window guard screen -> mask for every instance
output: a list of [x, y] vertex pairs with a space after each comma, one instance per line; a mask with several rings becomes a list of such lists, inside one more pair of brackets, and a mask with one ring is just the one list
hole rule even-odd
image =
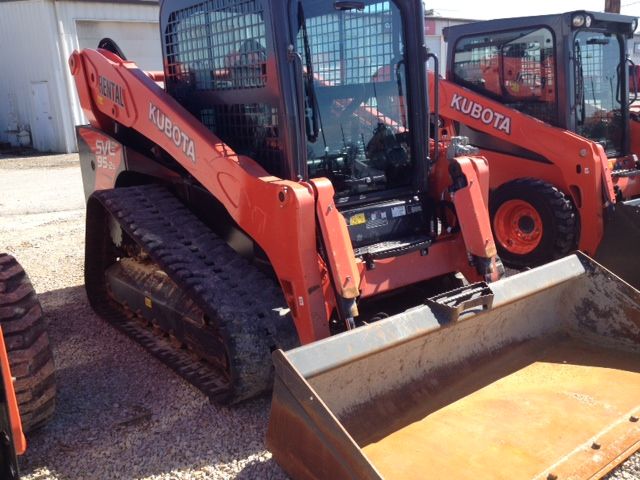
[[211, 0], [170, 13], [165, 32], [165, 40], [168, 81], [179, 82], [184, 86], [188, 85], [198, 90], [216, 90], [265, 87], [266, 81], [266, 36], [262, 2], [257, 0]]
[[454, 77], [457, 82], [481, 94], [489, 96], [510, 107], [554, 125], [558, 122], [555, 69], [555, 50], [552, 32], [546, 27], [516, 31], [489, 33], [461, 39], [456, 45], [454, 55]]
[[624, 120], [622, 112], [623, 98], [626, 102], [626, 95], [622, 95], [622, 76], [624, 65], [621, 53], [620, 39], [615, 36], [593, 31], [578, 31], [575, 36], [574, 43], [576, 98], [576, 133], [601, 144], [609, 156], [623, 154], [623, 142]]
[[[400, 11], [393, 1], [368, 0], [362, 10], [336, 10], [330, 1], [326, 5], [308, 0], [303, 1], [307, 36], [301, 24], [297, 35], [296, 50], [302, 53], [307, 82], [312, 81], [317, 100], [317, 113], [320, 129], [318, 138], [307, 143], [308, 170], [311, 177], [326, 176], [331, 180], [339, 197], [347, 197], [363, 193], [403, 187], [412, 184], [414, 163], [410, 150], [410, 136], [405, 95], [407, 91], [404, 64], [404, 38]], [[313, 77], [309, 80], [308, 59], [312, 62]], [[308, 43], [311, 59], [306, 58], [305, 39]], [[308, 110], [314, 109], [313, 102], [308, 100]]]
[[280, 102], [266, 86], [273, 79], [267, 77], [268, 40], [264, 8], [266, 0], [208, 0], [173, 11], [169, 14], [165, 31], [167, 90], [209, 129], [236, 152], [253, 159], [272, 175], [289, 177], [279, 126]]

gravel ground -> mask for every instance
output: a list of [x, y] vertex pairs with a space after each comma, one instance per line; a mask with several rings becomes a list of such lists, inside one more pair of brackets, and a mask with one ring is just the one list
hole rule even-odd
[[29, 274], [39, 296], [48, 321], [56, 361], [58, 390], [57, 410], [52, 423], [30, 437], [27, 453], [20, 459], [22, 474], [26, 480], [57, 479], [170, 479], [287, 478], [263, 447], [270, 400], [263, 397], [232, 409], [218, 407], [133, 342], [94, 315], [87, 302], [83, 285], [84, 199], [77, 155], [0, 159], [0, 249], [16, 256]]
[[[0, 156], [0, 250], [16, 255], [29, 274], [39, 295], [49, 323], [57, 369], [58, 401], [56, 414], [51, 424], [30, 437], [27, 453], [20, 459], [22, 475], [28, 480], [61, 479], [221, 479], [234, 478], [257, 479], [281, 479], [286, 477], [262, 446], [268, 417], [269, 398], [261, 398], [231, 409], [211, 405], [203, 395], [149, 355], [139, 346], [95, 316], [88, 305], [83, 286], [84, 200], [77, 155], [6, 159]], [[608, 478], [618, 480], [640, 479], [640, 456], [638, 452]]]

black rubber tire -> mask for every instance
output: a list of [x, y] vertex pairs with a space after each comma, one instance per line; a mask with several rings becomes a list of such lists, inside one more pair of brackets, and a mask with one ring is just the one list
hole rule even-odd
[[14, 385], [24, 433], [29, 433], [45, 425], [52, 418], [55, 408], [56, 386], [53, 356], [41, 307], [29, 278], [15, 258], [5, 253], [0, 253], [0, 320], [12, 374], [15, 379]]
[[[578, 224], [576, 212], [570, 199], [557, 188], [546, 182], [531, 178], [522, 178], [504, 184], [491, 193], [490, 208], [491, 220], [499, 256], [507, 267], [518, 268], [534, 267], [552, 261], [565, 255], [576, 248], [576, 240], [578, 236]], [[527, 254], [516, 254], [505, 249], [497, 239], [494, 222], [495, 215], [501, 205], [507, 201], [514, 199], [524, 200], [536, 209], [541, 219], [543, 226], [543, 234], [540, 242], [534, 250]]]

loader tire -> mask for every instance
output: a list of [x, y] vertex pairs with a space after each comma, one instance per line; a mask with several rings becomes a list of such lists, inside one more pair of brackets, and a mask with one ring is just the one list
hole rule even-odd
[[21, 266], [11, 255], [0, 253], [0, 323], [3, 333], [12, 375], [14, 379], [14, 385], [24, 433], [32, 432], [45, 425], [52, 418], [55, 407], [56, 387], [53, 356], [41, 307], [29, 278]]
[[569, 198], [557, 188], [550, 184], [537, 179], [523, 178], [503, 184], [492, 193], [490, 203], [492, 227], [499, 255], [506, 265], [513, 268], [522, 268], [538, 266], [563, 256], [575, 248], [577, 236], [578, 224], [575, 210]]

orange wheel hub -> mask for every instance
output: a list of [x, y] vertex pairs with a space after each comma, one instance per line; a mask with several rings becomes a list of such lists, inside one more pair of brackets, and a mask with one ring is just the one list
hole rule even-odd
[[530, 253], [537, 248], [541, 241], [543, 234], [543, 226], [541, 217], [535, 208], [529, 203], [523, 200], [513, 199], [505, 202], [500, 206], [496, 212], [493, 220], [496, 239], [502, 247], [511, 253], [520, 255], [524, 255]]

